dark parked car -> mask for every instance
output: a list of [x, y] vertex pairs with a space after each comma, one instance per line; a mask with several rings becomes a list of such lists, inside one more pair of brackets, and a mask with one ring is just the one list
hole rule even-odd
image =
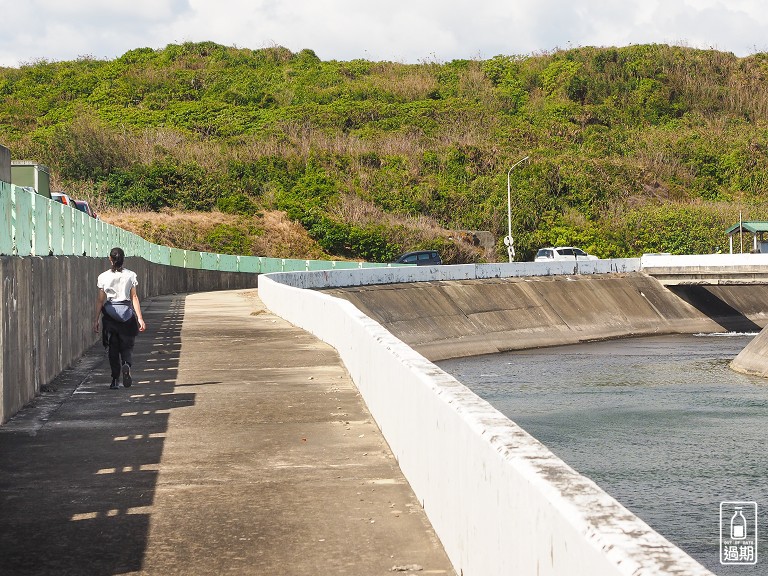
[[87, 201], [79, 200], [73, 200], [74, 207], [83, 212], [96, 219], [96, 214], [91, 208]]
[[423, 265], [441, 265], [442, 261], [438, 252], [433, 250], [426, 250], [422, 251], [417, 251], [405, 253], [397, 259], [395, 263]]

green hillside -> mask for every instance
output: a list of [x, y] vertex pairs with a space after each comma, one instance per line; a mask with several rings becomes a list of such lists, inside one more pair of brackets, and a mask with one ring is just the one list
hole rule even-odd
[[9, 147], [14, 158], [31, 158], [50, 166], [58, 187], [89, 197], [103, 209], [215, 211], [237, 215], [243, 229], [227, 224], [236, 238], [247, 238], [264, 211], [284, 211], [328, 256], [388, 260], [404, 249], [437, 246], [452, 262], [478, 260], [482, 254], [461, 248], [455, 230], [490, 230], [499, 240], [496, 258], [505, 260], [507, 169], [526, 154], [532, 160], [512, 171], [513, 229], [519, 257], [530, 259], [540, 245], [574, 243], [599, 256], [635, 256], [643, 252], [705, 253], [728, 248], [723, 230], [743, 213], [745, 219], [768, 219], [768, 53], [738, 58], [729, 53], [656, 45], [615, 48], [581, 48], [538, 55], [408, 65], [388, 62], [322, 61], [310, 50], [293, 53], [282, 47], [254, 50], [190, 43], [157, 50], [137, 48], [112, 61], [35, 62], [17, 68], [0, 68], [0, 142]]

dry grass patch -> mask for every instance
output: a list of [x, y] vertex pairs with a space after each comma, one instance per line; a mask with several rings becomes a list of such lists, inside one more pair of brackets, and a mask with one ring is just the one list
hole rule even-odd
[[245, 237], [250, 250], [246, 255], [285, 258], [330, 259], [300, 225], [289, 220], [284, 213], [277, 211], [266, 211], [251, 217], [246, 217], [216, 212], [193, 212], [168, 210], [159, 212], [129, 210], [121, 211], [103, 212], [100, 216], [104, 221], [132, 232], [153, 243], [181, 249], [209, 252], [216, 252], [213, 240], [216, 231], [226, 230]]
[[331, 215], [337, 219], [357, 226], [384, 225], [386, 229], [392, 231], [392, 236], [389, 241], [403, 245], [404, 252], [438, 244], [445, 246], [440, 252], [445, 263], [468, 263], [494, 259], [493, 252], [488, 252], [476, 244], [472, 234], [461, 231], [444, 229], [435, 219], [423, 215], [409, 216], [386, 213], [373, 203], [354, 194], [347, 193], [340, 196], [339, 200], [331, 210]]
[[254, 238], [253, 247], [253, 254], [282, 258], [327, 259], [331, 258], [319, 246], [316, 242], [309, 237], [306, 231], [299, 223], [289, 220], [285, 213], [280, 211], [267, 211], [262, 214], [261, 218], [262, 234]]

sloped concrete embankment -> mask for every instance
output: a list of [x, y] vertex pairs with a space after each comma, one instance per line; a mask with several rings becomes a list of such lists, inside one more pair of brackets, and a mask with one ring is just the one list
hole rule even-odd
[[754, 338], [736, 357], [730, 364], [731, 368], [742, 373], [764, 377], [768, 377], [768, 328], [764, 328], [759, 335]]
[[423, 282], [392, 285], [378, 285], [331, 289], [326, 292], [347, 300], [431, 361], [512, 350], [633, 336], [676, 333], [715, 332], [733, 330], [758, 330], [768, 323], [768, 286], [680, 286], [670, 290], [653, 278], [641, 273], [580, 276], [555, 276]]
[[[350, 303], [320, 291], [298, 288], [322, 284], [339, 286], [342, 279], [358, 287], [381, 274], [359, 271], [356, 275], [327, 273], [289, 273], [268, 275], [260, 279], [259, 295], [270, 310], [335, 346], [433, 526], [457, 573], [467, 576], [500, 576], [510, 574], [539, 574], [543, 576], [703, 576], [712, 574], [654, 531], [591, 481], [574, 471], [530, 435]], [[411, 298], [399, 302], [395, 294], [378, 293], [394, 300], [377, 300], [378, 307], [433, 304], [420, 315], [440, 317], [440, 309], [451, 299]], [[554, 289], [565, 307], [570, 293], [575, 297], [580, 293], [563, 290], [572, 285], [562, 278]], [[412, 289], [406, 284], [399, 284], [392, 292]], [[506, 285], [489, 279], [483, 283], [500, 286]], [[589, 304], [596, 306], [600, 299], [592, 299]], [[448, 320], [432, 326], [448, 326]], [[475, 292], [464, 297], [480, 297]], [[634, 297], [626, 303], [640, 302]]]
[[[106, 258], [66, 256], [44, 257], [0, 257], [0, 419], [0, 423], [5, 422], [39, 392], [42, 386], [48, 383], [101, 337], [92, 332], [97, 275], [109, 267]], [[142, 259], [126, 258], [126, 267], [138, 273], [140, 298], [145, 298], [163, 294], [257, 287], [257, 275], [253, 274], [190, 269], [153, 264]]]

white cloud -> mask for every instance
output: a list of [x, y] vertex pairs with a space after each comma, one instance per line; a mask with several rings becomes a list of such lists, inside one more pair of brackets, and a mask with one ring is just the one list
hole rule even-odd
[[12, 66], [35, 59], [65, 60], [88, 54], [98, 58], [113, 58], [136, 47], [161, 48], [170, 43], [210, 40], [226, 45], [256, 48], [278, 44], [295, 51], [310, 47], [322, 58], [345, 60], [357, 58], [414, 62], [425, 59], [484, 58], [499, 54], [524, 54], [581, 45], [622, 46], [631, 43], [679, 43], [702, 48], [713, 47], [743, 55], [768, 48], [764, 35], [768, 14], [758, 0], [632, 0], [608, 3], [603, 0], [540, 0], [532, 3], [519, 0], [394, 0], [373, 3], [355, 0], [127, 0], [30, 0], [4, 5], [4, 34], [0, 36], [0, 65]]

